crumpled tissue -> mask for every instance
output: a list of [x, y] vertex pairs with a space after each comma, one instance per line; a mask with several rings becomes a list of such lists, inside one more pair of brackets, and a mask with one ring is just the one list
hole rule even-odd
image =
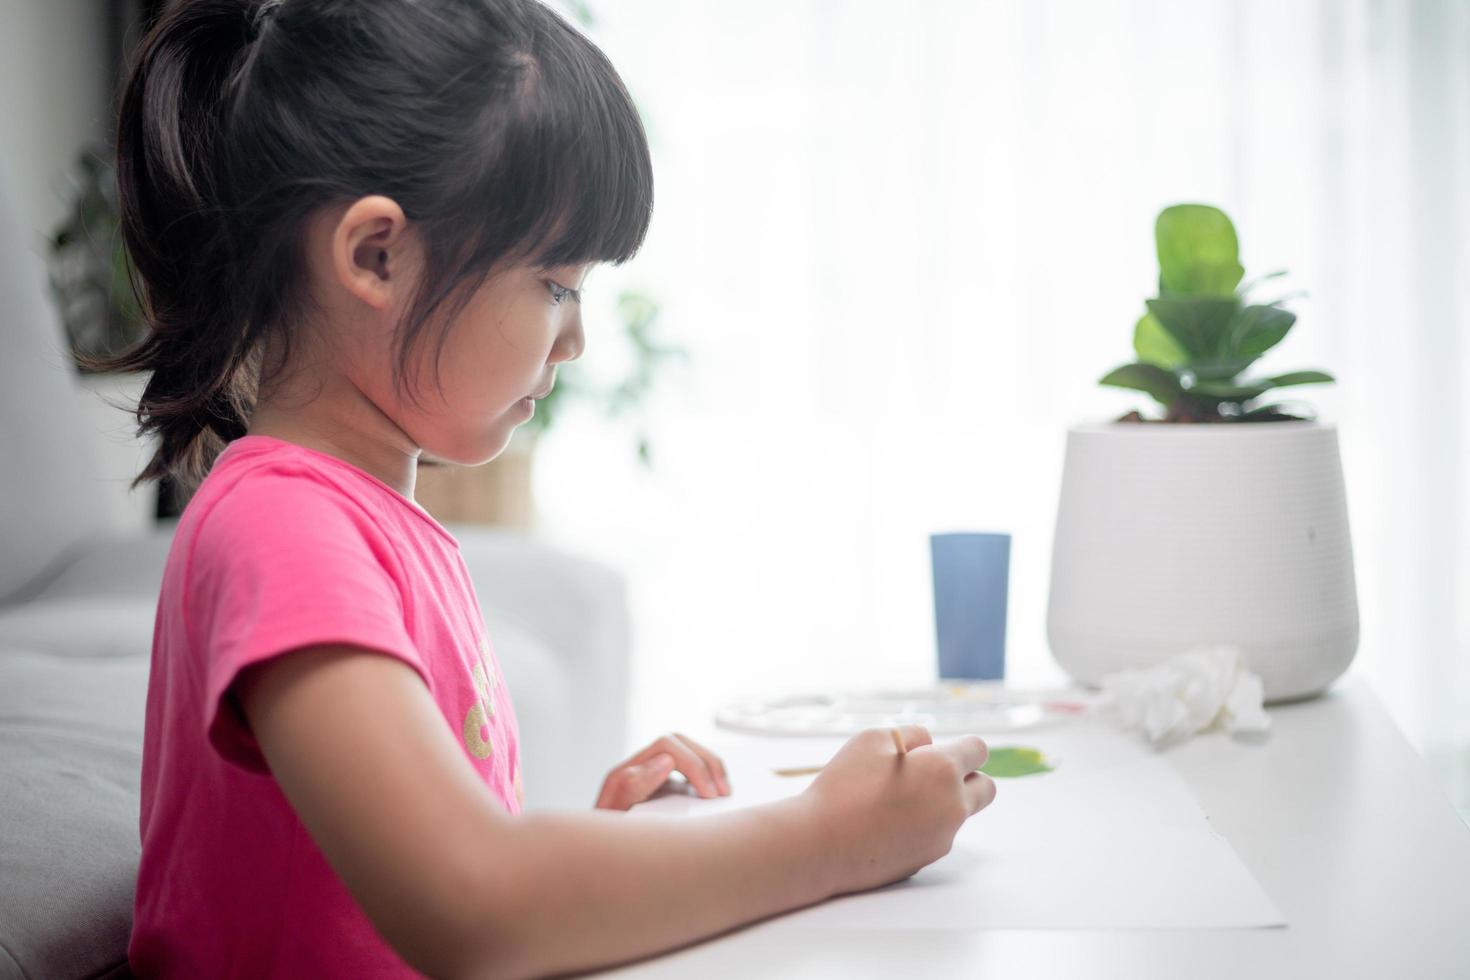
[[1153, 667], [1112, 672], [1101, 679], [1102, 695], [1100, 707], [1104, 714], [1111, 715], [1126, 729], [1139, 730], [1156, 746], [1182, 741], [1212, 726], [1221, 725], [1231, 734], [1254, 734], [1268, 732], [1271, 723], [1263, 707], [1263, 685], [1260, 677], [1243, 666], [1238, 649], [1228, 646], [1191, 649]]

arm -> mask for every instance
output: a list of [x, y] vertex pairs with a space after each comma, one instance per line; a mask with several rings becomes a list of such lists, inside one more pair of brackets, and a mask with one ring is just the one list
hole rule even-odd
[[[983, 755], [983, 742], [952, 751], [913, 751], [896, 761], [891, 743], [884, 766], [875, 765], [888, 738], [854, 738], [808, 792], [792, 800], [691, 821], [637, 818], [606, 812], [509, 816], [469, 766], [422, 681], [410, 667], [392, 658], [351, 648], [315, 648], [276, 657], [243, 671], [233, 688], [273, 774], [318, 846], [385, 939], [415, 968], [435, 976], [472, 977], [528, 976], [591, 967], [654, 953], [847, 890], [903, 877], [945, 853], [962, 819], [989, 802], [994, 784], [964, 768]], [[915, 747], [927, 739], [917, 729], [908, 733]]]

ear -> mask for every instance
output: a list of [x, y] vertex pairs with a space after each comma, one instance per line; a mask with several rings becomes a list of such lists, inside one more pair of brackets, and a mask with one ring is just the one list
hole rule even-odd
[[341, 215], [331, 232], [330, 246], [332, 269], [339, 284], [351, 294], [374, 309], [383, 310], [391, 305], [395, 293], [403, 288], [407, 266], [407, 219], [401, 207], [389, 197], [371, 194], [353, 202]]

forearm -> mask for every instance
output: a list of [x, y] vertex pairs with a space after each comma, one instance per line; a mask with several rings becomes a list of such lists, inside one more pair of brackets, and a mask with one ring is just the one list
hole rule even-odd
[[796, 798], [716, 816], [685, 820], [621, 815], [607, 812], [534, 814], [519, 819], [485, 877], [484, 924], [476, 933], [472, 975], [487, 977], [536, 976], [620, 962], [671, 948], [828, 897], [834, 891], [809, 804]]

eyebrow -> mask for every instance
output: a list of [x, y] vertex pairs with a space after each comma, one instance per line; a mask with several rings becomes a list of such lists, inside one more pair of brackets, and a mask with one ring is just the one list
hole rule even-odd
[[581, 288], [599, 263], [594, 261], [593, 262], [566, 264], [555, 265], [549, 264], [537, 264], [532, 267], [538, 274], [549, 275], [556, 270], [569, 270], [585, 264], [587, 268], [577, 289]]

